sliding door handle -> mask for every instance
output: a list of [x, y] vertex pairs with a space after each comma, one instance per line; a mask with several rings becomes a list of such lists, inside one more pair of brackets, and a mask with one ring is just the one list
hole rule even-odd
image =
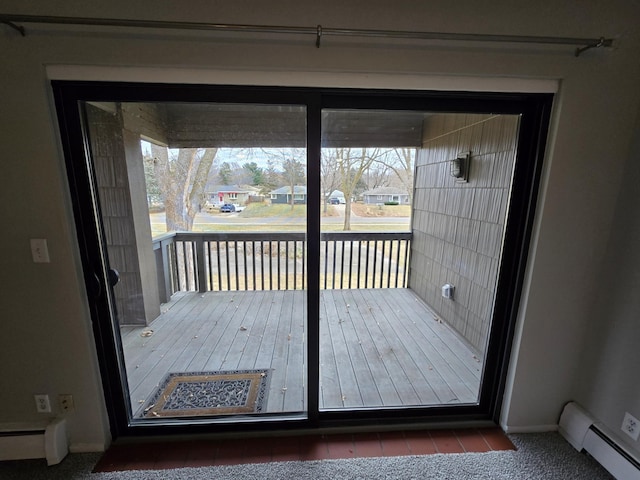
[[120, 279], [120, 275], [118, 271], [118, 270], [111, 268], [113, 269], [109, 269], [108, 274], [108, 280], [111, 287], [113, 287], [119, 283]]

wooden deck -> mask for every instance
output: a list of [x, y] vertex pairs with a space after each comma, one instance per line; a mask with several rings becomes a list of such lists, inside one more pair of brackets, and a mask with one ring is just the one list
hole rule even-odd
[[[478, 395], [482, 366], [480, 358], [446, 325], [437, 321], [427, 306], [408, 289], [321, 290], [320, 359], [320, 409], [367, 407], [475, 403]], [[138, 411], [167, 372], [210, 371], [273, 368], [266, 412], [298, 412], [306, 410], [305, 390], [306, 380], [306, 291], [233, 291], [228, 292], [186, 293], [176, 294], [164, 313], [148, 327], [125, 327], [121, 329], [133, 412]], [[143, 330], [153, 330], [152, 336], [142, 336]]]

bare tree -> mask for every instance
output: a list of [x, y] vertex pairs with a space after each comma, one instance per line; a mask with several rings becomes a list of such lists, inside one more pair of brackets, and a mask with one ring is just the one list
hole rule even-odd
[[177, 153], [170, 153], [167, 148], [151, 144], [151, 148], [157, 181], [164, 197], [167, 231], [191, 231], [196, 214], [205, 200], [205, 187], [210, 170], [218, 149], [203, 149], [189, 148], [179, 149]]
[[363, 175], [374, 162], [380, 158], [385, 152], [379, 149], [353, 148], [335, 148], [336, 158], [336, 162], [341, 180], [341, 188], [345, 197], [345, 213], [343, 231], [351, 231], [351, 200]]
[[391, 170], [388, 166], [381, 162], [374, 162], [366, 172], [365, 178], [365, 182], [368, 190], [375, 189], [381, 187], [388, 187], [391, 183], [390, 178]]
[[291, 195], [290, 200], [291, 209], [293, 209], [295, 204], [295, 188], [302, 183], [305, 183], [305, 174], [304, 165], [298, 160], [292, 157], [284, 160], [282, 165], [283, 169], [283, 177], [287, 182], [287, 183], [290, 188]]
[[323, 195], [323, 208], [325, 213], [327, 212], [329, 199], [330, 194], [339, 187], [341, 183], [337, 163], [337, 158], [335, 149], [322, 149], [320, 169], [321, 177], [321, 191]]
[[413, 181], [416, 150], [415, 148], [395, 148], [388, 152], [388, 154], [383, 155], [376, 160], [376, 162], [393, 171], [403, 186], [409, 197], [410, 203], [412, 198], [413, 190]]

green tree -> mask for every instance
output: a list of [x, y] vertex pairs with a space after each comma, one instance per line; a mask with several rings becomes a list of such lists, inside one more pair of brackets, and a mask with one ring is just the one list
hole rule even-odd
[[247, 172], [251, 179], [251, 185], [257, 186], [258, 185], [262, 185], [264, 181], [264, 174], [263, 169], [258, 166], [256, 162], [248, 162], [243, 165], [243, 169]]
[[282, 185], [282, 181], [281, 174], [276, 170], [274, 162], [272, 159], [267, 159], [267, 167], [264, 172], [261, 193], [266, 194]]

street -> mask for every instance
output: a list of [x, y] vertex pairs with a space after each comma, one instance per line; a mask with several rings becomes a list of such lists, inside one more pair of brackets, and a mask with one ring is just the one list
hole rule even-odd
[[[240, 213], [217, 213], [199, 212], [194, 219], [194, 230], [204, 231], [216, 228], [216, 225], [228, 225], [254, 227], [268, 224], [271, 230], [281, 224], [284, 228], [294, 225], [305, 225], [306, 219], [302, 217], [284, 217], [280, 216], [266, 217], [245, 217]], [[408, 230], [410, 225], [410, 217], [366, 217], [358, 216], [351, 212], [351, 224], [352, 230], [358, 230], [358, 226], [362, 226], [369, 230], [374, 229], [400, 231]], [[342, 225], [344, 221], [344, 205], [332, 206], [340, 215], [321, 217], [321, 225]], [[159, 227], [165, 225], [165, 212], [150, 214], [151, 225]], [[337, 229], [333, 226], [332, 230]]]

